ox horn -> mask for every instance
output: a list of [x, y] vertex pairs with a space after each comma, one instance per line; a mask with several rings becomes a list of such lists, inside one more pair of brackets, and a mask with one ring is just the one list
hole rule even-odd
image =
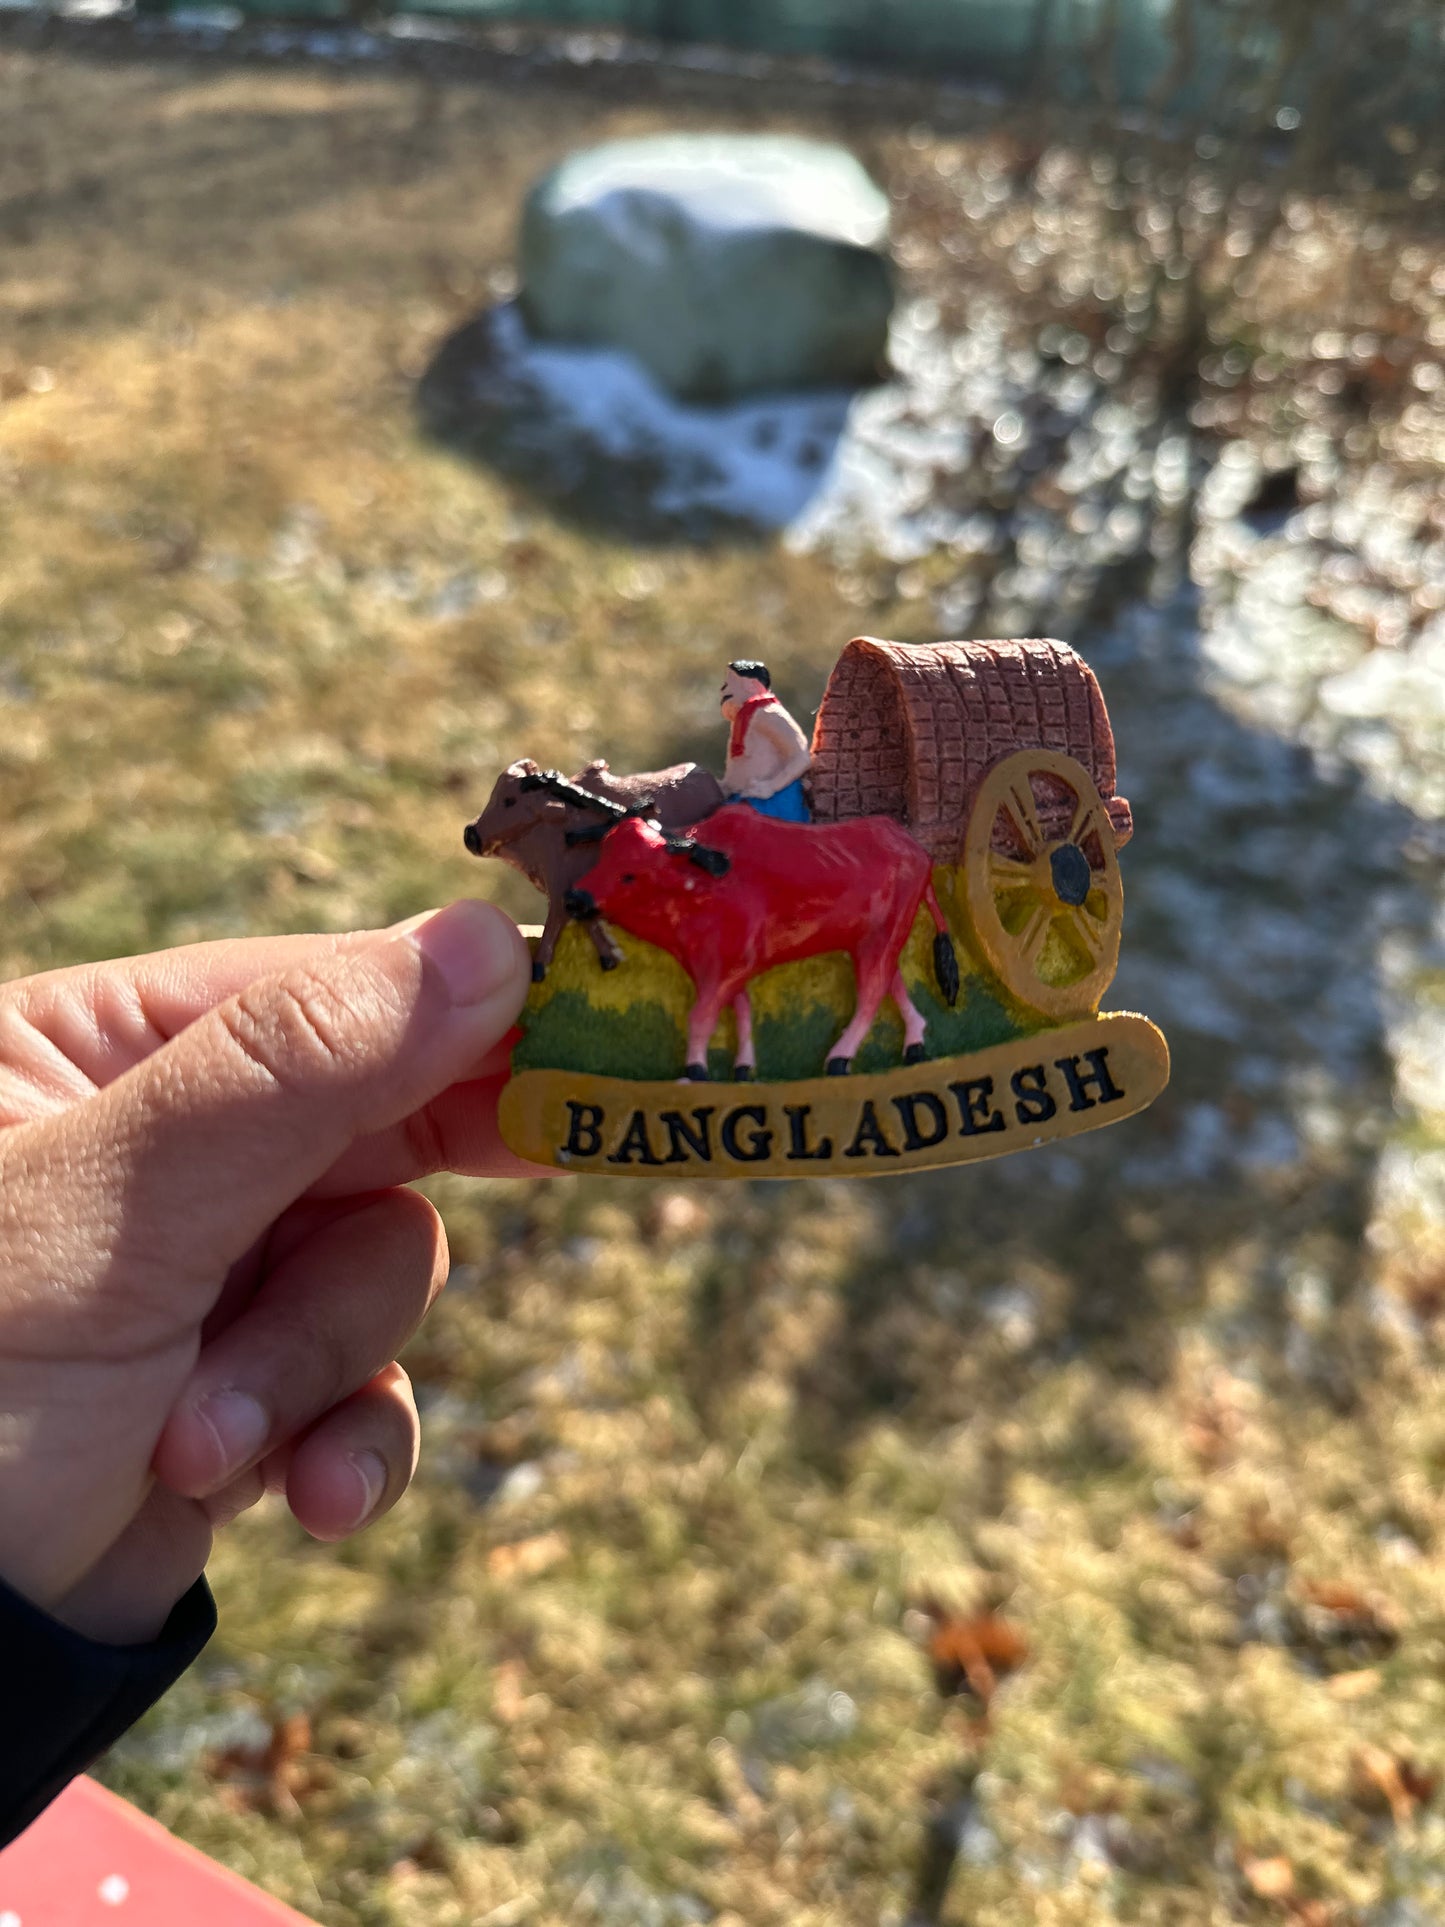
[[731, 870], [731, 859], [723, 852], [698, 844], [690, 838], [667, 838], [664, 845], [671, 853], [684, 855], [693, 863], [713, 877], [720, 878]]
[[523, 791], [543, 790], [555, 798], [575, 807], [594, 810], [617, 821], [622, 820], [628, 813], [622, 805], [583, 789], [554, 769], [531, 772], [522, 779], [520, 787]]

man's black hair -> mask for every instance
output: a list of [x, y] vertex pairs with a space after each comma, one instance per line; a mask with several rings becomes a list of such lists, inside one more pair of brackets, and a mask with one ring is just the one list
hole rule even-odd
[[760, 682], [764, 688], [770, 691], [772, 686], [771, 674], [766, 665], [758, 660], [742, 659], [728, 663], [729, 670], [743, 677]]

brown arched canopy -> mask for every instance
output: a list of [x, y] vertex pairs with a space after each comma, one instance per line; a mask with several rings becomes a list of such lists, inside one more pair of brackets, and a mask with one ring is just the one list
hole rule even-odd
[[945, 642], [918, 646], [860, 637], [849, 643], [835, 666], [814, 726], [812, 782], [813, 813], [820, 821], [883, 813], [906, 823], [938, 863], [959, 862], [970, 809], [986, 771], [1008, 754], [1029, 748], [1059, 750], [1081, 763], [1094, 780], [1121, 844], [1132, 828], [1127, 803], [1114, 795], [1116, 770], [1113, 738], [1101, 692], [1089, 666], [1068, 645], [1052, 640]]

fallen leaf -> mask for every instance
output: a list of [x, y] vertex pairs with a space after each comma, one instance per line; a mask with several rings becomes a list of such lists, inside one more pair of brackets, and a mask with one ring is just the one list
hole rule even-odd
[[267, 1770], [274, 1774], [282, 1772], [301, 1755], [310, 1752], [312, 1744], [312, 1728], [309, 1716], [302, 1712], [283, 1717], [274, 1722], [270, 1741], [265, 1752], [265, 1763]]
[[1279, 1854], [1265, 1857], [1243, 1856], [1240, 1862], [1241, 1873], [1252, 1892], [1261, 1899], [1285, 1900], [1293, 1894], [1295, 1881], [1293, 1865], [1287, 1856]]
[[303, 1712], [274, 1718], [267, 1741], [262, 1746], [234, 1746], [209, 1755], [207, 1763], [211, 1776], [225, 1787], [227, 1805], [236, 1811], [265, 1810], [284, 1818], [296, 1818], [301, 1812], [301, 1800], [319, 1788], [332, 1783], [334, 1772], [329, 1762], [310, 1757], [313, 1741], [310, 1717]]
[[1357, 1588], [1345, 1583], [1305, 1580], [1301, 1589], [1309, 1601], [1325, 1610], [1339, 1614], [1359, 1615], [1369, 1612], [1369, 1602]]
[[1321, 1643], [1363, 1644], [1388, 1651], [1398, 1644], [1401, 1629], [1393, 1606], [1378, 1595], [1365, 1593], [1349, 1583], [1301, 1581], [1302, 1614], [1308, 1634]]
[[1409, 1758], [1372, 1744], [1358, 1747], [1353, 1757], [1351, 1792], [1358, 1803], [1367, 1808], [1387, 1807], [1396, 1826], [1403, 1828], [1411, 1822], [1416, 1807], [1432, 1799], [1439, 1787], [1439, 1775], [1424, 1772]]
[[1399, 1764], [1403, 1784], [1409, 1796], [1419, 1804], [1424, 1804], [1433, 1799], [1440, 1786], [1440, 1774], [1422, 1771], [1413, 1761], [1403, 1760]]
[[1002, 1618], [988, 1613], [964, 1617], [950, 1613], [934, 1604], [925, 1604], [924, 1609], [934, 1621], [927, 1648], [938, 1693], [945, 1698], [968, 1690], [987, 1707], [1001, 1680], [1022, 1666], [1030, 1652], [1024, 1634]]
[[500, 1661], [493, 1671], [491, 1683], [492, 1714], [505, 1725], [515, 1724], [522, 1716], [526, 1696], [522, 1685], [524, 1670], [522, 1662], [516, 1658]]
[[1203, 1535], [1200, 1528], [1198, 1512], [1192, 1509], [1170, 1516], [1166, 1514], [1161, 1515], [1161, 1524], [1171, 1539], [1180, 1549], [1190, 1552], [1199, 1551], [1203, 1544]]
[[1326, 1690], [1334, 1699], [1349, 1702], [1368, 1696], [1376, 1691], [1381, 1683], [1381, 1676], [1377, 1668], [1366, 1668], [1334, 1675], [1327, 1683]]
[[1286, 1561], [1290, 1556], [1293, 1536], [1289, 1527], [1272, 1512], [1267, 1504], [1257, 1501], [1248, 1508], [1245, 1520], [1245, 1529], [1253, 1550]]
[[555, 1530], [525, 1539], [496, 1545], [488, 1552], [487, 1567], [492, 1577], [504, 1580], [534, 1577], [555, 1565], [567, 1556], [569, 1545], [564, 1534]]
[[1185, 1442], [1197, 1460], [1204, 1466], [1217, 1469], [1227, 1458], [1241, 1425], [1238, 1411], [1223, 1393], [1211, 1391], [1200, 1402], [1186, 1422], [1184, 1430]]
[[1436, 1318], [1445, 1310], [1445, 1266], [1432, 1266], [1415, 1273], [1403, 1280], [1400, 1288], [1416, 1317], [1427, 1322]]

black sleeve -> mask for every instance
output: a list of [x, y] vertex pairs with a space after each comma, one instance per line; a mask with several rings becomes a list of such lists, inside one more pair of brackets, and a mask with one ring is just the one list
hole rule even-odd
[[217, 1625], [214, 1601], [204, 1580], [199, 1580], [176, 1605], [157, 1639], [143, 1646], [117, 1647], [95, 1642], [62, 1625], [0, 1582], [0, 1847], [20, 1833], [64, 1787], [128, 1729], [167, 1690], [199, 1654]]

